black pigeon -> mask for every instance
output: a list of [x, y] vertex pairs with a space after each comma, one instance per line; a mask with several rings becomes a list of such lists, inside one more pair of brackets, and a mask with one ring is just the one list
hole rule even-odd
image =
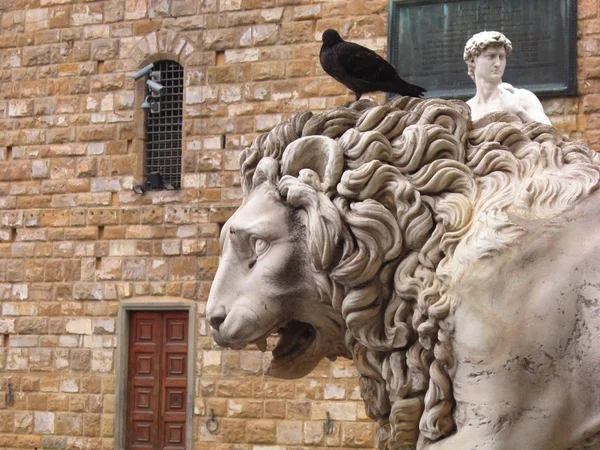
[[353, 91], [358, 101], [364, 93], [379, 91], [414, 97], [422, 97], [426, 89], [409, 83], [403, 80], [392, 65], [373, 51], [363, 46], [343, 40], [336, 30], [328, 29], [322, 35], [323, 44], [320, 51], [320, 62], [326, 73]]

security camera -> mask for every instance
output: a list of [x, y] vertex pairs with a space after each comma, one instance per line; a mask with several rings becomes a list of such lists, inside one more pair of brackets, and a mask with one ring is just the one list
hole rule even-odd
[[147, 109], [151, 109], [151, 104], [149, 100], [150, 98], [150, 96], [146, 96], [145, 100], [144, 101], [141, 106], [141, 108], [146, 110]]
[[154, 66], [151, 62], [150, 64], [131, 75], [136, 81], [143, 77], [148, 75], [154, 67]]
[[147, 80], [146, 82], [148, 86], [153, 92], [158, 93], [164, 88], [164, 86], [157, 82], [152, 80]]

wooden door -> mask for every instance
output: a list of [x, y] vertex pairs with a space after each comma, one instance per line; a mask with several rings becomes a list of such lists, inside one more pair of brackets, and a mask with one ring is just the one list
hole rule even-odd
[[187, 381], [188, 312], [161, 311], [153, 312], [131, 312], [130, 325], [128, 383], [128, 392], [127, 437], [128, 449], [161, 450], [185, 450]]
[[163, 327], [164, 333], [162, 357], [161, 396], [161, 439], [162, 445], [159, 449], [172, 450], [185, 449], [186, 396], [187, 375], [188, 317], [187, 313], [181, 312], [171, 312], [163, 314]]

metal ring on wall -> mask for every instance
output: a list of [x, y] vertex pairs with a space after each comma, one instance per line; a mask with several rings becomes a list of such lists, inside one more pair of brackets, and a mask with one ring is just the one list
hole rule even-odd
[[210, 411], [209, 417], [206, 423], [206, 427], [209, 433], [214, 435], [218, 433], [220, 426], [220, 424], [217, 418], [215, 417], [213, 408], [211, 408]]

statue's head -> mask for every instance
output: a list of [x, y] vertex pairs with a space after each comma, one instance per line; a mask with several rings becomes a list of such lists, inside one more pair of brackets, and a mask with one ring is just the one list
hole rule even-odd
[[476, 34], [471, 37], [466, 44], [463, 55], [463, 59], [467, 63], [469, 76], [474, 80], [478, 77], [482, 77], [487, 80], [500, 82], [506, 65], [506, 57], [512, 50], [512, 46], [511, 42], [506, 36], [499, 32], [495, 31], [484, 31]]

